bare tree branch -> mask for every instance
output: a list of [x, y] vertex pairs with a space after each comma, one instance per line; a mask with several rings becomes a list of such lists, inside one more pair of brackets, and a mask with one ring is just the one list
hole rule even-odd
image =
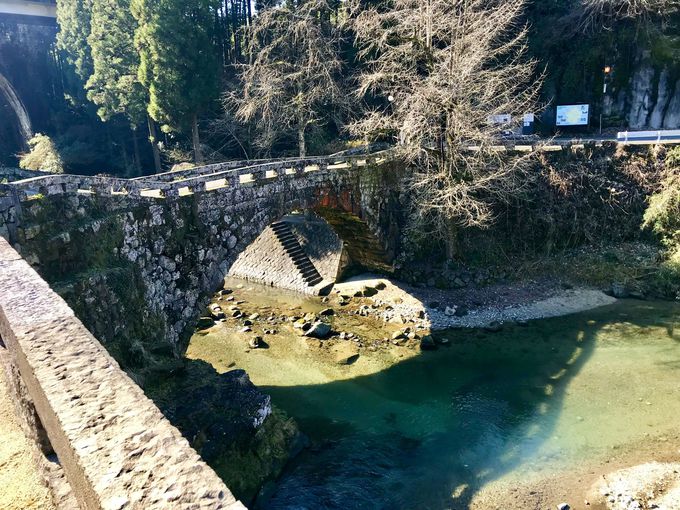
[[257, 144], [266, 151], [285, 133], [292, 131], [297, 134], [300, 156], [306, 155], [305, 133], [308, 127], [323, 122], [322, 109], [341, 101], [342, 96], [338, 76], [342, 66], [338, 53], [340, 38], [338, 28], [331, 22], [330, 15], [333, 10], [328, 0], [308, 0], [294, 7], [287, 4], [266, 9], [257, 16], [253, 25], [247, 32], [247, 52], [250, 62], [241, 66], [242, 91], [235, 91], [226, 95], [224, 99], [226, 107], [234, 110], [237, 119], [243, 122], [254, 122], [258, 129]]
[[[353, 134], [369, 138], [392, 135], [403, 158], [417, 169], [411, 185], [419, 198], [416, 214], [420, 217], [419, 228], [429, 224], [445, 239], [456, 227], [486, 226], [492, 218], [491, 201], [504, 200], [522, 183], [517, 174], [524, 166], [524, 158], [509, 158], [495, 148], [500, 132], [508, 127], [489, 122], [492, 116], [509, 113], [518, 120], [523, 113], [535, 111], [542, 76], [536, 76], [536, 65], [527, 56], [527, 27], [520, 22], [525, 0], [392, 0], [363, 9], [356, 2], [350, 19], [366, 70], [361, 76], [357, 94], [361, 97], [368, 95], [384, 103], [350, 126]], [[466, 149], [471, 143], [477, 147], [473, 152]]]

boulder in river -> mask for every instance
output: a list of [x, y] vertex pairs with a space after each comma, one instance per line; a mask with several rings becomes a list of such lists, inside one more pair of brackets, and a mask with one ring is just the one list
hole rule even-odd
[[314, 323], [310, 328], [305, 331], [304, 335], [309, 337], [321, 339], [325, 338], [329, 335], [331, 331], [331, 326], [323, 322], [318, 321]]
[[455, 314], [453, 314], [457, 317], [462, 317], [468, 314], [468, 311], [466, 307], [464, 306], [458, 306], [456, 309]]
[[203, 316], [198, 319], [197, 326], [198, 329], [206, 329], [211, 327], [215, 324], [213, 318], [207, 316]]
[[629, 297], [629, 292], [625, 284], [620, 282], [612, 282], [610, 292], [612, 296], [618, 299], [623, 299]]
[[434, 350], [438, 347], [432, 335], [426, 335], [424, 336], [423, 336], [420, 342], [420, 346], [421, 350]]

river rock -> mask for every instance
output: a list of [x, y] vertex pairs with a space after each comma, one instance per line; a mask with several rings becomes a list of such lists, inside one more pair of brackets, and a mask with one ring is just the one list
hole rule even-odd
[[379, 282], [375, 285], [375, 289], [380, 290], [384, 290], [386, 287], [386, 285], [383, 281]]
[[618, 299], [623, 299], [629, 297], [629, 292], [624, 283], [618, 282], [612, 282], [610, 292], [612, 296]]
[[566, 503], [561, 503], [557, 505], [557, 510], [570, 510], [570, 506]]
[[341, 365], [348, 365], [356, 361], [359, 357], [358, 347], [352, 343], [347, 342], [339, 345], [333, 350], [335, 362]]
[[503, 325], [501, 322], [497, 321], [493, 321], [487, 325], [484, 329], [489, 332], [499, 332], [503, 329]]
[[421, 350], [434, 350], [438, 347], [432, 335], [426, 335], [424, 336], [423, 336], [420, 342], [420, 346]]
[[378, 290], [374, 287], [366, 286], [362, 288], [362, 293], [363, 297], [371, 297], [377, 294]]
[[299, 319], [298, 319], [293, 323], [293, 327], [297, 329], [301, 329], [302, 331], [306, 331], [311, 327], [311, 323], [303, 318]]
[[251, 320], [256, 320], [260, 317], [259, 313], [254, 313], [249, 316], [250, 321]]
[[198, 329], [206, 329], [211, 327], [214, 325], [214, 321], [212, 317], [204, 316], [203, 316], [198, 319], [197, 326]]
[[455, 314], [453, 314], [457, 317], [462, 317], [467, 315], [468, 313], [468, 311], [466, 307], [464, 306], [458, 306], [456, 309]]
[[218, 320], [225, 318], [225, 314], [220, 306], [216, 304], [212, 304], [209, 308], [210, 309], [210, 313], [213, 318], [213, 319]]
[[255, 349], [259, 348], [262, 344], [262, 339], [260, 336], [256, 336], [250, 339], [248, 344], [250, 348]]
[[316, 322], [307, 329], [304, 334], [309, 337], [321, 339], [325, 338], [329, 335], [331, 331], [331, 326], [323, 322]]
[[220, 290], [219, 294], [222, 296], [228, 295], [232, 293], [233, 291], [230, 289], [225, 289], [227, 288]]
[[331, 316], [335, 314], [334, 310], [331, 308], [327, 308], [322, 310], [319, 312], [319, 315], [324, 316]]
[[404, 330], [400, 331], [397, 331], [392, 334], [392, 340], [395, 340], [406, 339], [408, 334], [408, 331]]

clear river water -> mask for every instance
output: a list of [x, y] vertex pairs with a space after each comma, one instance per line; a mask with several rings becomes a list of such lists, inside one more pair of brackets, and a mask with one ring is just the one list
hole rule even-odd
[[[449, 330], [437, 333], [451, 342], [434, 352], [410, 353], [389, 363], [371, 363], [368, 355], [351, 366], [332, 366], [309, 354], [310, 347], [293, 348], [301, 342], [297, 332], [282, 330], [282, 340], [268, 339], [271, 348], [245, 352], [242, 341], [229, 329], [193, 337], [188, 355], [210, 361], [220, 372], [235, 365], [244, 368], [275, 404], [296, 419], [302, 431], [310, 438], [311, 447], [302, 452], [284, 472], [270, 498], [259, 505], [272, 509], [465, 509], [480, 490], [511, 481], [546, 477], [614, 457], [634, 455], [638, 449], [644, 461], [680, 430], [680, 305], [671, 303], [624, 301], [575, 315], [508, 327], [497, 333], [474, 330]], [[269, 291], [249, 294], [254, 306], [271, 306]], [[313, 309], [321, 305], [312, 298], [296, 298]]]

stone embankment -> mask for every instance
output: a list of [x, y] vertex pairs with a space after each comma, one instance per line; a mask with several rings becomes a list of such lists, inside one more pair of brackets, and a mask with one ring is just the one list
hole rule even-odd
[[81, 509], [243, 508], [220, 479], [199, 457], [175, 429], [75, 316], [69, 307], [5, 240], [0, 238], [0, 336], [9, 360], [9, 371], [21, 393], [14, 396], [22, 405], [24, 420], [33, 426], [35, 438], [43, 438], [43, 450], [52, 447]]

